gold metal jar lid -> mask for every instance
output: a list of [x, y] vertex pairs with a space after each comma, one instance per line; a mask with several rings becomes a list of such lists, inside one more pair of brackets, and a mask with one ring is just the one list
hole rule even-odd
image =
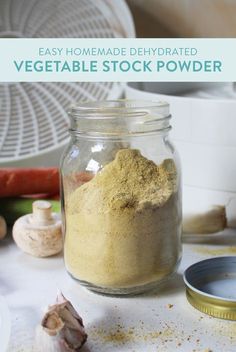
[[187, 269], [184, 274], [184, 280], [186, 287], [186, 295], [188, 300], [191, 305], [200, 311], [214, 317], [230, 320], [236, 320], [236, 257], [230, 256], [226, 257], [218, 257], [204, 260], [194, 264]]

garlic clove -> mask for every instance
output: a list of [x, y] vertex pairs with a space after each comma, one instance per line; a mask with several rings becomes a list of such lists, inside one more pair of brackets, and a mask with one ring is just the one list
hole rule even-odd
[[183, 232], [186, 234], [209, 234], [218, 232], [222, 231], [227, 227], [227, 223], [226, 210], [225, 206], [217, 205], [207, 211], [203, 213], [196, 214], [185, 216], [183, 220]]
[[70, 302], [60, 293], [57, 298], [56, 304], [49, 306], [48, 310], [45, 314], [42, 321], [40, 326], [37, 328], [36, 339], [36, 351], [38, 352], [51, 350], [56, 352], [77, 352], [87, 340], [87, 335], [85, 331], [82, 319], [76, 311]]
[[52, 312], [48, 312], [45, 316], [42, 322], [43, 329], [51, 336], [55, 336], [64, 326], [64, 324], [62, 320], [57, 313], [58, 312], [53, 311]]
[[5, 237], [7, 234], [7, 225], [5, 220], [1, 215], [0, 218], [0, 240], [4, 238], [5, 238]]

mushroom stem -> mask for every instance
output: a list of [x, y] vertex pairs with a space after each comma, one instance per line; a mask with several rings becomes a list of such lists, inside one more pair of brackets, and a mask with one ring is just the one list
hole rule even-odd
[[52, 215], [52, 206], [50, 202], [46, 201], [35, 201], [33, 204], [33, 210], [32, 221], [34, 224], [46, 226], [52, 224], [54, 221]]

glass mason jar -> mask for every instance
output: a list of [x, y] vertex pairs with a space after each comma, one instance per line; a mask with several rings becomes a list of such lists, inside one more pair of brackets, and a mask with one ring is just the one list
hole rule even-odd
[[118, 100], [119, 101], [86, 102], [73, 106], [70, 111], [71, 126], [70, 130], [71, 140], [63, 156], [61, 164], [62, 207], [64, 229], [64, 255], [66, 268], [70, 275], [89, 289], [102, 293], [119, 295], [140, 293], [153, 288], [176, 270], [181, 257], [181, 181], [178, 154], [169, 139], [170, 123], [169, 104], [161, 102]]

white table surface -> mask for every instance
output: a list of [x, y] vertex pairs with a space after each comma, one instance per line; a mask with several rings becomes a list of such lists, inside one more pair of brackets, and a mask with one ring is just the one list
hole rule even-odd
[[177, 274], [164, 286], [153, 292], [131, 298], [115, 298], [94, 294], [79, 286], [65, 271], [62, 256], [53, 257], [48, 259], [38, 259], [25, 254], [17, 248], [10, 237], [0, 243], [0, 295], [5, 296], [11, 313], [11, 337], [8, 352], [32, 352], [35, 328], [42, 316], [43, 309], [49, 304], [54, 302], [58, 288], [71, 301], [82, 317], [89, 337], [87, 343], [80, 351], [85, 352], [137, 352], [141, 351], [148, 352], [173, 352], [203, 352], [207, 351], [218, 352], [236, 352], [236, 322], [221, 320], [207, 316], [193, 308], [186, 300], [182, 276], [183, 271], [191, 264], [210, 257], [225, 255], [236, 255], [236, 231], [228, 230], [223, 233], [199, 238], [189, 237], [183, 248], [183, 258]]

